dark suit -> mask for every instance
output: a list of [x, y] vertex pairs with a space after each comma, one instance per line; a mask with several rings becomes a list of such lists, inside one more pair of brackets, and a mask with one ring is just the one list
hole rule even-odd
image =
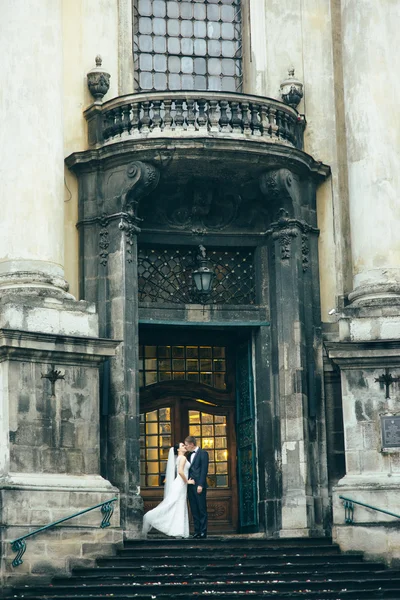
[[[194, 523], [194, 529], [195, 533], [203, 534], [207, 534], [207, 506], [206, 502], [207, 478], [209, 459], [208, 452], [200, 448], [196, 452], [192, 461], [188, 474], [189, 479], [194, 479], [196, 485], [188, 485], [188, 497], [191, 511]], [[203, 488], [201, 494], [198, 494], [197, 489], [198, 485]]]

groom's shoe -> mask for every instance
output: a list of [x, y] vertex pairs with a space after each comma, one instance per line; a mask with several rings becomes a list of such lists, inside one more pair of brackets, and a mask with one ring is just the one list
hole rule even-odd
[[194, 533], [192, 536], [192, 538], [197, 539], [201, 537], [201, 534], [199, 533]]
[[205, 539], [207, 538], [207, 534], [208, 533], [205, 532], [201, 533], [198, 537], [201, 539]]

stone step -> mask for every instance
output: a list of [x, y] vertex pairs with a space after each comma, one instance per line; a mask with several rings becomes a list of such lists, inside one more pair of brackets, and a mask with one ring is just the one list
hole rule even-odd
[[[237, 565], [244, 565], [267, 564], [270, 566], [282, 566], [288, 563], [300, 564], [305, 562], [318, 564], [327, 562], [340, 564], [345, 563], [349, 560], [348, 556], [342, 554], [320, 555], [313, 555], [311, 556], [306, 554], [286, 555], [282, 553], [281, 555], [265, 554], [255, 554], [249, 555], [243, 554], [234, 556], [234, 559], [230, 556], [221, 555], [207, 556], [195, 554], [185, 555], [181, 556], [180, 564], [185, 565], [198, 565], [205, 566], [221, 564], [227, 565], [232, 564]], [[145, 566], [172, 566], [177, 564], [177, 556], [131, 556], [117, 555], [117, 556], [101, 558], [97, 562], [99, 566], [135, 566], [139, 564]], [[363, 561], [363, 555], [351, 555], [352, 562]]]
[[[249, 581], [249, 573], [225, 572], [220, 574], [200, 572], [174, 573], [167, 573], [163, 574], [150, 572], [126, 575], [121, 575], [108, 570], [104, 574], [102, 569], [95, 569], [92, 573], [83, 575], [76, 574], [72, 580], [77, 584], [86, 584], [95, 581], [100, 583], [107, 582], [123, 584], [128, 584], [133, 582], [142, 583], [160, 582], [165, 583], [178, 581], [203, 582], [208, 583], [216, 580], [221, 581], [242, 582]], [[323, 579], [327, 581], [341, 581], [346, 579], [354, 581], [377, 580], [382, 580], [400, 577], [399, 571], [388, 570], [381, 571], [360, 570], [356, 571], [320, 572], [301, 571], [285, 572], [276, 572], [263, 569], [265, 571], [251, 571], [251, 580], [269, 582], [278, 580], [287, 582], [300, 581], [315, 581]], [[53, 579], [52, 586], [71, 585], [71, 577], [60, 577]]]
[[[380, 579], [378, 584], [377, 580], [344, 579], [340, 581], [334, 581], [327, 579], [323, 579], [303, 581], [254, 581], [250, 580], [242, 582], [228, 581], [200, 582], [182, 581], [178, 579], [173, 583], [149, 582], [145, 584], [131, 582], [126, 584], [114, 583], [87, 583], [83, 586], [72, 580], [69, 585], [57, 586], [48, 586], [37, 588], [34, 593], [46, 597], [50, 594], [53, 597], [63, 598], [67, 595], [79, 595], [83, 589], [90, 598], [97, 593], [107, 593], [114, 597], [123, 596], [129, 591], [144, 595], [149, 591], [153, 594], [169, 594], [171, 598], [179, 591], [193, 595], [197, 593], [214, 595], [215, 593], [228, 594], [234, 592], [238, 594], [243, 593], [249, 594], [271, 592], [276, 593], [304, 590], [315, 591], [338, 591], [361, 588], [368, 590], [387, 590], [400, 589], [400, 577], [385, 579]], [[30, 598], [30, 590], [25, 590], [25, 597]], [[17, 590], [21, 594], [23, 590]]]
[[166, 537], [158, 538], [158, 537], [134, 540], [127, 540], [124, 544], [127, 548], [131, 547], [146, 546], [152, 547], [157, 546], [177, 546], [181, 547], [185, 545], [191, 545], [199, 543], [203, 543], [220, 547], [224, 545], [235, 546], [240, 546], [247, 545], [254, 546], [259, 545], [266, 546], [278, 546], [282, 547], [286, 546], [297, 545], [303, 547], [309, 546], [332, 545], [332, 539], [328, 537], [310, 538], [287, 538], [269, 539], [262, 537], [221, 536], [209, 536], [204, 541], [192, 538], [179, 539]]
[[95, 574], [99, 572], [112, 576], [116, 574], [131, 576], [136, 574], [149, 573], [167, 573], [172, 572], [177, 575], [190, 573], [195, 570], [201, 573], [210, 572], [214, 575], [220, 573], [227, 574], [239, 571], [244, 574], [267, 570], [271, 573], [282, 574], [283, 570], [289, 573], [306, 572], [326, 572], [326, 571], [342, 573], [351, 571], [364, 572], [387, 572], [382, 570], [382, 563], [377, 562], [373, 563], [359, 561], [355, 562], [348, 560], [342, 564], [326, 562], [318, 564], [318, 568], [316, 568], [315, 562], [303, 563], [300, 565], [284, 563], [283, 566], [273, 569], [270, 564], [263, 563], [248, 565], [241, 565], [240, 567], [225, 565], [206, 565], [201, 568], [197, 565], [185, 566], [181, 564], [154, 566], [145, 565], [126, 567], [115, 566], [111, 567], [77, 568], [73, 570], [73, 575], [83, 576]]
[[205, 555], [210, 557], [219, 556], [237, 556], [237, 557], [254, 555], [261, 556], [273, 556], [279, 555], [283, 556], [296, 555], [315, 555], [313, 554], [323, 555], [340, 554], [340, 550], [338, 546], [330, 545], [322, 545], [318, 547], [309, 546], [305, 547], [295, 546], [278, 547], [268, 546], [261, 546], [243, 548], [243, 546], [234, 547], [228, 546], [217, 549], [213, 547], [205, 546], [201, 543], [184, 547], [171, 547], [167, 546], [162, 548], [136, 547], [123, 548], [117, 551], [118, 556], [147, 557], [167, 556], [171, 557], [178, 556], [186, 556], [188, 552], [195, 554], [198, 556]]
[[[115, 596], [129, 600], [199, 600], [202, 598], [212, 598], [218, 600], [237, 600], [242, 596], [250, 596], [252, 600], [264, 600], [269, 597], [275, 600], [284, 600], [296, 598], [301, 598], [304, 600], [373, 600], [377, 599], [390, 600], [400, 600], [400, 588], [389, 590], [384, 590], [378, 589], [374, 590], [366, 589], [360, 587], [356, 590], [321, 590], [313, 591], [309, 589], [277, 593], [273, 591], [271, 592], [266, 591], [262, 593], [249, 594], [225, 593], [220, 594], [200, 593], [195, 594], [179, 593], [174, 593], [173, 597], [169, 592], [153, 594], [152, 593], [138, 594], [129, 591], [125, 591], [122, 596]], [[81, 590], [80, 594], [70, 594], [63, 596], [63, 600], [110, 600], [110, 595], [106, 592], [88, 595], [86, 591]], [[46, 595], [45, 597], [41, 596], [29, 596], [30, 600], [59, 600], [60, 596]]]

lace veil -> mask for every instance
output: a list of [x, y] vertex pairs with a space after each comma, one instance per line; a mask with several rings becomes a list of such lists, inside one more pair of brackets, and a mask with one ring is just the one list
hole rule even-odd
[[168, 496], [171, 490], [173, 482], [175, 478], [176, 474], [176, 459], [173, 446], [169, 451], [168, 459], [165, 478], [164, 491], [164, 499]]

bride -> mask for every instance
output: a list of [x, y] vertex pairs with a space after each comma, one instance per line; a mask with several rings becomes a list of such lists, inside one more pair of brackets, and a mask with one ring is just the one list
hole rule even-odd
[[190, 465], [189, 461], [185, 458], [186, 449], [183, 442], [170, 449], [168, 458], [164, 491], [164, 500], [156, 507], [145, 514], [143, 520], [143, 527], [142, 532], [145, 537], [152, 527], [169, 536], [186, 538], [189, 537], [189, 526], [187, 502], [187, 485], [194, 484], [194, 480], [188, 478], [188, 473]]

